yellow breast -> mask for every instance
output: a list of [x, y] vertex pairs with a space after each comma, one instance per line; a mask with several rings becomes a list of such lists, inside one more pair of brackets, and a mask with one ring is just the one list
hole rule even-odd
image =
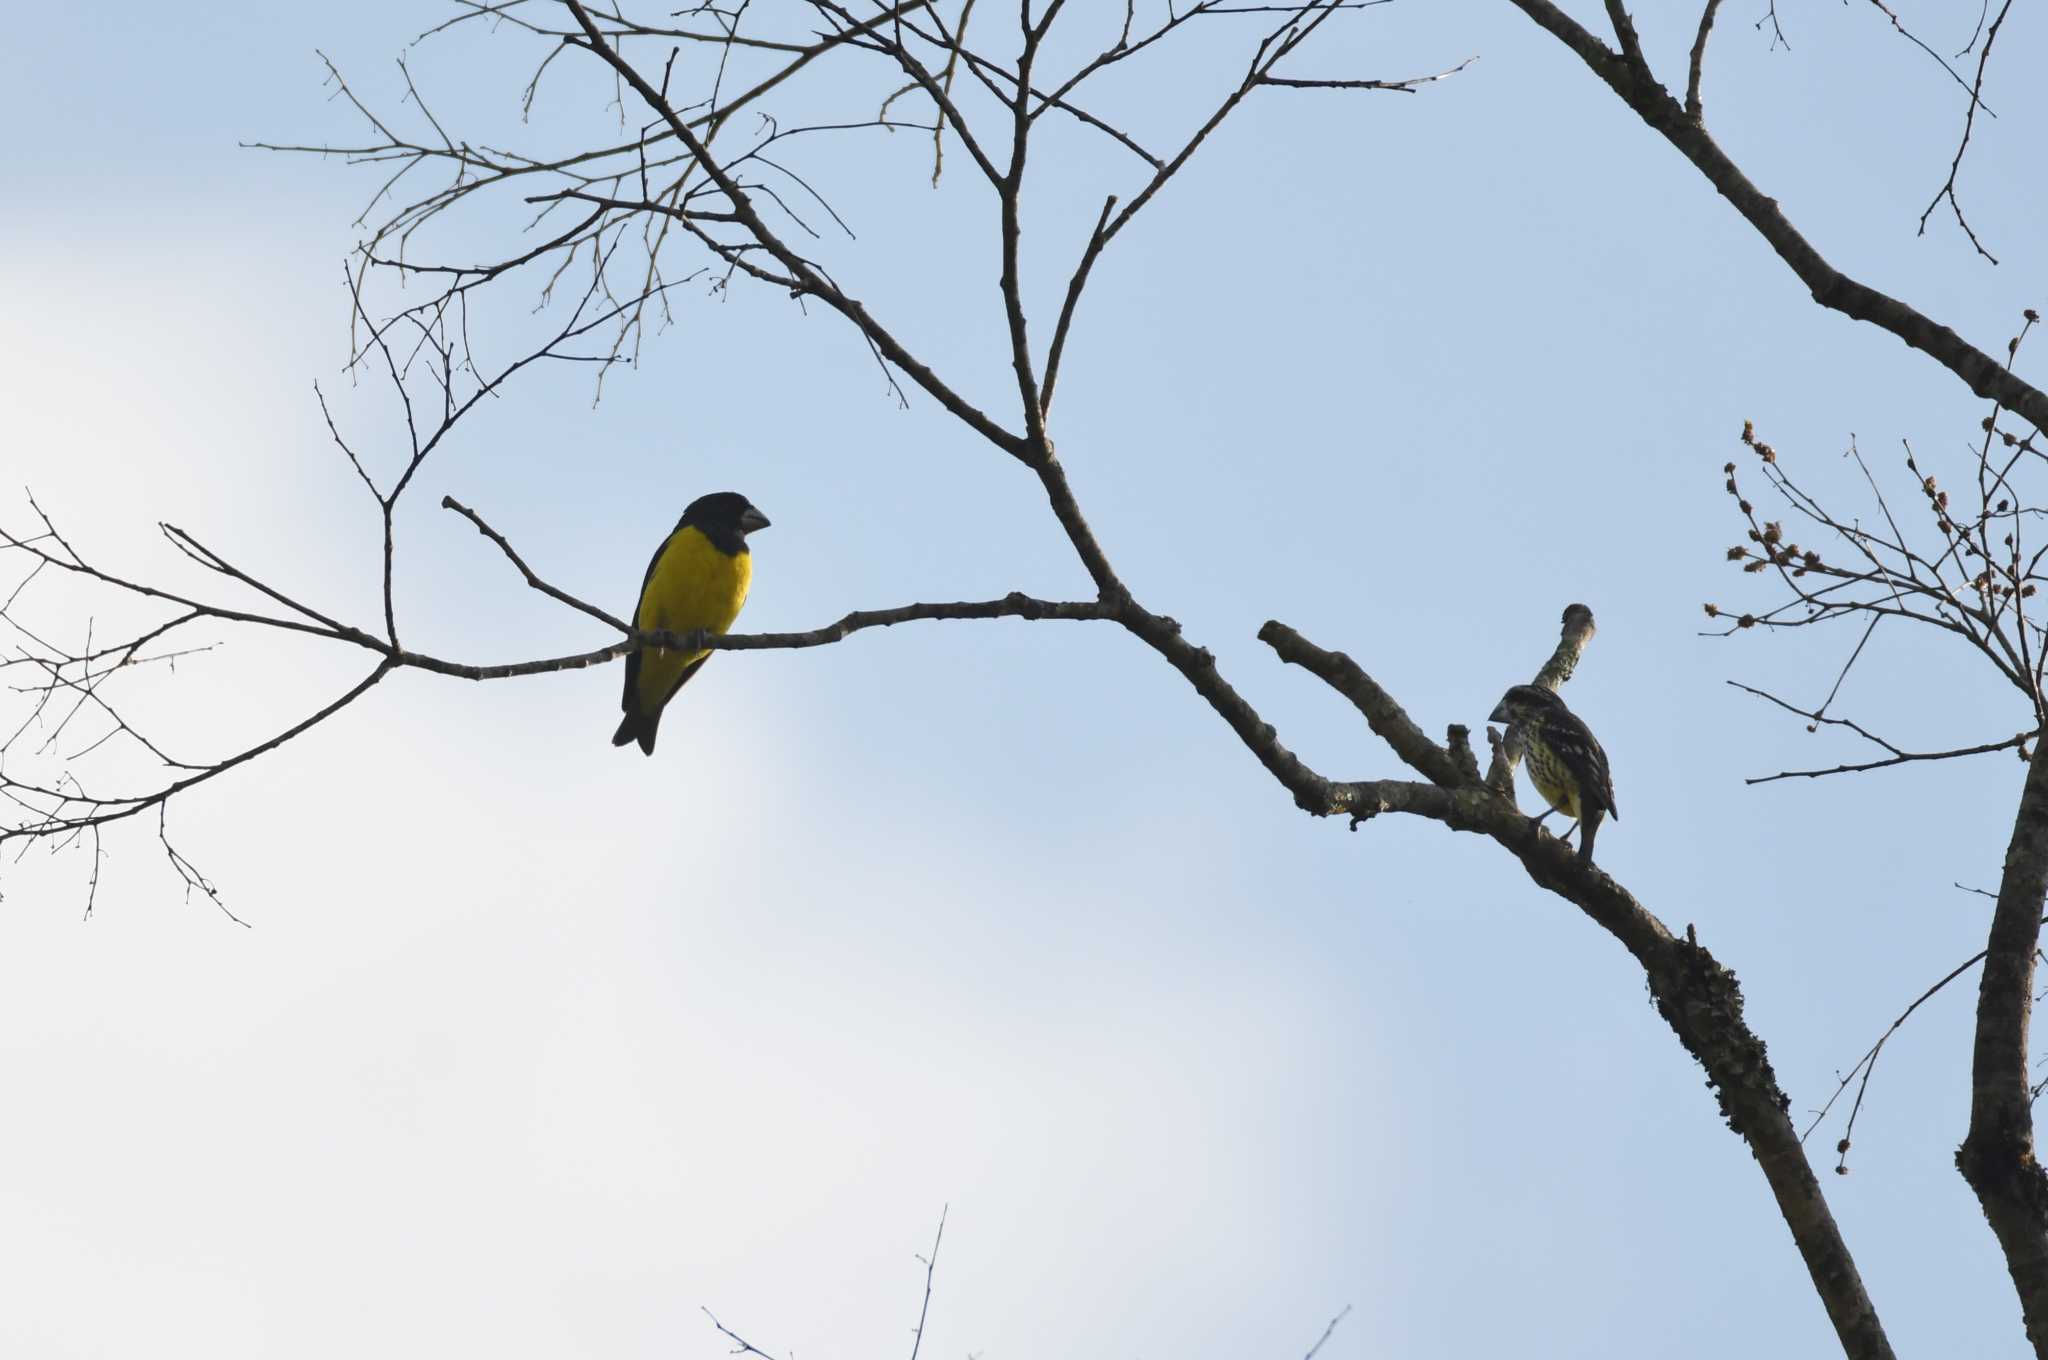
[[[719, 549], [695, 526], [680, 528], [667, 540], [642, 593], [634, 620], [639, 629], [686, 633], [701, 629], [720, 635], [730, 629], [746, 599], [751, 577], [750, 553], [727, 554]], [[687, 668], [705, 653], [701, 650], [650, 649], [642, 657], [638, 688], [643, 702], [655, 707], [665, 700]]]
[[1577, 787], [1563, 763], [1542, 743], [1532, 740], [1527, 745], [1527, 769], [1538, 791], [1552, 807], [1575, 819], [1581, 816]]

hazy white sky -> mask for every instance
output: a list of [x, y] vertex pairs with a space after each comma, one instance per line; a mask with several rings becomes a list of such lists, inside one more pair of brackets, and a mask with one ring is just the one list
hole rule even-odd
[[[146, 825], [109, 835], [94, 919], [82, 925], [86, 852], [8, 862], [0, 879], [0, 1349], [21, 1356], [719, 1355], [705, 1308], [778, 1355], [905, 1354], [934, 1224], [950, 1204], [926, 1355], [1298, 1355], [1350, 1303], [1326, 1356], [1826, 1354], [1835, 1343], [1761, 1180], [1615, 946], [1486, 844], [1426, 824], [1308, 821], [1165, 666], [1107, 626], [917, 625], [811, 652], [721, 656], [678, 702], [655, 760], [611, 748], [616, 670], [482, 686], [402, 674], [330, 725], [175, 807], [171, 827], [250, 930], [183, 896]], [[1432, 730], [1483, 715], [1548, 652], [1565, 602], [1591, 603], [1603, 629], [1569, 695], [1608, 746], [1625, 815], [1599, 841], [1609, 871], [1734, 966], [1795, 1105], [1816, 1106], [1902, 1003], [1981, 945], [1987, 904], [1950, 886], [1994, 881], [2022, 768], [2008, 757], [1844, 783], [1743, 786], [1741, 776], [1850, 755], [1726, 688], [1729, 676], [1818, 697], [1850, 638], [1700, 639], [1700, 602], [1759, 603], [1720, 559], [1738, 533], [1719, 486], [1746, 417], [1830, 497], [1854, 501], [1851, 433], [1895, 475], [1899, 439], [1958, 467], [1981, 407], [1897, 342], [1823, 313], [1690, 169], [1509, 6], [1401, 5], [1355, 17], [1304, 69], [1397, 77], [1482, 59], [1421, 96], [1260, 95], [1099, 269], [1064, 375], [1053, 430], [1082, 500], [1139, 596], [1181, 620], [1306, 760], [1339, 778], [1398, 773], [1347, 707], [1252, 640], [1269, 616], [1360, 659]], [[312, 400], [318, 378], [368, 448], [395, 447], [381, 392], [347, 383], [341, 267], [369, 174], [237, 149], [238, 140], [352, 141], [358, 129], [320, 87], [319, 47], [385, 108], [403, 91], [390, 61], [438, 7], [229, 5], [26, 10], [0, 53], [9, 209], [0, 218], [0, 394], [6, 469], [107, 566], [192, 575], [154, 534], [161, 519], [355, 619], [374, 611], [375, 525]], [[588, 373], [538, 374], [477, 415], [422, 474], [401, 557], [407, 642], [457, 659], [507, 660], [602, 643], [595, 627], [531, 594], [438, 498], [475, 504], [561, 585], [625, 609], [650, 549], [692, 495], [734, 486], [768, 512], [745, 626], [790, 629], [905, 600], [1086, 590], [1030, 479], [919, 400], [897, 411], [860, 343], [831, 316], [747, 292], [685, 299], [676, 326], [591, 409]], [[2048, 96], [2020, 79], [2040, 18], [2012, 17], [2006, 72], [1964, 183], [1995, 270], [1943, 223], [1912, 233], [1950, 155], [1961, 99], [1878, 15], [1784, 5], [1790, 52], [1731, 11], [1715, 44], [1706, 107], [1722, 140], [1834, 260], [1996, 349], [2042, 292], [2044, 185], [2024, 174]], [[1833, 1204], [1901, 1353], [2020, 1354], [2017, 1305], [1951, 1153], [1965, 1126], [1969, 988], [1894, 1039]], [[813, 166], [862, 237], [832, 257], [917, 345], [1006, 412], [989, 204], [962, 166], [934, 195], [917, 152], [872, 144]], [[219, 753], [317, 707], [360, 674], [358, 658], [230, 645], [135, 693], [178, 752]], [[1844, 697], [1906, 745], [2004, 737], [2024, 715], [1924, 638], [1880, 635]], [[592, 81], [569, 68], [516, 128], [524, 51], [479, 29], [408, 54], [438, 113], [491, 139], [557, 146]], [[1123, 164], [1079, 137], [1042, 161], [1033, 276], [1050, 292]], [[1162, 131], [1222, 77], [1220, 29], [1119, 97]], [[1675, 81], [1690, 28], [1647, 16], [1644, 38]], [[1953, 50], [1968, 22], [1925, 4], [1902, 11]], [[76, 641], [87, 603], [51, 597], [48, 617]]]

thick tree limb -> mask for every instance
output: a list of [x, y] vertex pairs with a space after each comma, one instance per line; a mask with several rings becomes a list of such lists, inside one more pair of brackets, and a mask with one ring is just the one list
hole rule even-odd
[[1404, 762], [1442, 788], [1457, 789], [1476, 783], [1446, 749], [1433, 742], [1399, 704], [1346, 654], [1323, 650], [1281, 622], [1269, 620], [1259, 629], [1258, 638], [1272, 647], [1279, 659], [1309, 671], [1352, 702], [1376, 735], [1382, 738]]
[[1601, 870], [1585, 865], [1546, 832], [1532, 831], [1518, 813], [1520, 844], [1513, 843], [1504, 829], [1494, 838], [1514, 851], [1536, 883], [1573, 902], [1625, 946], [1642, 967], [1659, 1013], [1707, 1074], [1730, 1128], [1745, 1140], [1762, 1171], [1847, 1356], [1854, 1360], [1888, 1360], [1894, 1353], [1789, 1116], [1789, 1100], [1777, 1081], [1763, 1041], [1747, 1026], [1737, 977], [1696, 942], [1690, 926], [1682, 940]]
[[2048, 898], [2048, 742], [2037, 743], [2027, 772], [1994, 913], [1980, 987], [1972, 1067], [1972, 1096], [1969, 1131], [1956, 1157], [1958, 1168], [1976, 1193], [2002, 1249], [2021, 1302], [2026, 1331], [2037, 1355], [2048, 1355], [2048, 1177], [2036, 1159], [2028, 1055], [2033, 982], [2044, 898]]

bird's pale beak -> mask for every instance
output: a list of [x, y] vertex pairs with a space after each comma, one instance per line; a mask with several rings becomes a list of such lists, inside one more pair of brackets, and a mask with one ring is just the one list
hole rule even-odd
[[1506, 704], [1504, 700], [1494, 708], [1489, 717], [1488, 721], [1505, 723], [1511, 721], [1507, 711]]
[[750, 504], [742, 513], [738, 522], [739, 529], [744, 534], [770, 527], [771, 521], [761, 512]]

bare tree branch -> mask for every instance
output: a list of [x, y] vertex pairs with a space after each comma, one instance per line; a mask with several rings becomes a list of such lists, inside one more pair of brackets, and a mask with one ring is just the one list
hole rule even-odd
[[1755, 785], [1793, 778], [1815, 778], [1844, 773], [1857, 773], [1917, 762], [1936, 761], [2020, 748], [2036, 734], [2030, 730], [2000, 741], [1934, 752], [1910, 752], [1902, 750], [1853, 721], [1826, 715], [1824, 711], [1803, 709], [1763, 690], [1733, 681], [1727, 681], [1730, 686], [1759, 698], [1809, 721], [1809, 732], [1822, 725], [1843, 727], [1889, 752], [1886, 757], [1862, 763], [1844, 764], [1824, 769], [1782, 771], [1773, 775], [1745, 778], [1745, 784]]
[[[1848, 1172], [1846, 1159], [1852, 1145], [1855, 1124], [1860, 1114], [1877, 1061], [1890, 1038], [1903, 1026], [1922, 1005], [1983, 960], [1987, 952], [1981, 950], [1952, 969], [1918, 996], [1895, 1018], [1872, 1046], [1839, 1080], [1836, 1090], [1816, 1113], [1813, 1120], [1801, 1134], [1802, 1142], [1811, 1136], [1853, 1082], [1858, 1089], [1842, 1135], [1835, 1145], [1838, 1158], [1836, 1172], [1845, 1176]], [[1996, 899], [1996, 895], [1980, 889], [1965, 889], [1971, 892]]]
[[624, 633], [631, 634], [634, 628], [606, 611], [576, 598], [544, 581], [536, 575], [506, 539], [481, 518], [479, 514], [445, 494], [440, 503], [443, 508], [456, 512], [471, 522], [481, 534], [497, 546], [523, 576], [529, 586]]
[[1472, 782], [1446, 749], [1431, 741], [1392, 697], [1377, 685], [1351, 658], [1340, 652], [1325, 651], [1277, 620], [1270, 620], [1259, 630], [1259, 639], [1271, 646], [1281, 662], [1301, 666], [1348, 699], [1362, 714], [1375, 734], [1385, 741], [1402, 761], [1442, 788], [1466, 787]]
[[582, 45], [614, 69], [655, 112], [732, 205], [735, 216], [755, 240], [789, 272], [806, 295], [816, 296], [854, 323], [896, 367], [903, 371], [947, 410], [994, 445], [1025, 460], [1027, 447], [1021, 437], [1009, 432], [963, 398], [913, 355], [858, 300], [845, 295], [765, 224], [748, 194], [709, 153], [704, 143], [655, 87], [611, 45], [579, 0], [563, 0], [587, 35]]
[[1467, 58], [1451, 67], [1429, 75], [1397, 79], [1310, 79], [1267, 75], [1260, 78], [1260, 84], [1286, 88], [1419, 93], [1425, 86], [1448, 79], [1462, 72], [1478, 59], [1477, 55]]
[[1721, 0], [1706, 0], [1690, 54], [1687, 87], [1684, 106], [1686, 114], [1696, 122], [1703, 121], [1701, 90], [1704, 61], [1709, 38]]
[[927, 1319], [935, 1269], [944, 1232], [947, 1210], [942, 1207], [942, 1212], [929, 1254], [916, 1257], [925, 1267], [925, 1282], [909, 1360], [918, 1360]]
[[1509, 0], [1517, 8], [1565, 45], [1647, 124], [1683, 154], [1756, 230], [1811, 292], [1818, 305], [1881, 328], [1933, 358], [1979, 396], [1996, 400], [2037, 426], [2048, 426], [2048, 395], [2003, 369], [1994, 359], [1921, 312], [1838, 271], [1789, 222], [1775, 200], [1762, 193], [1711, 138], [1655, 80], [1646, 67], [1612, 51], [1549, 0]]
[[1976, 112], [1982, 105], [1981, 95], [1992, 48], [2011, 6], [2011, 0], [2005, 0], [1991, 24], [1982, 49], [1973, 81], [1969, 84], [1970, 100], [1965, 117], [1963, 131], [1944, 184], [1920, 216], [1918, 234], [1924, 235], [1929, 216], [1944, 199], [1949, 203], [1957, 222], [1978, 254], [1995, 265], [1999, 262], [1981, 243], [1964, 216], [1956, 192], [1958, 175], [1973, 132]]
[[1332, 1317], [1318, 1339], [1305, 1354], [1303, 1360], [1313, 1360], [1331, 1338], [1339, 1324], [1347, 1317], [1352, 1310], [1351, 1305], [1347, 1305]]

